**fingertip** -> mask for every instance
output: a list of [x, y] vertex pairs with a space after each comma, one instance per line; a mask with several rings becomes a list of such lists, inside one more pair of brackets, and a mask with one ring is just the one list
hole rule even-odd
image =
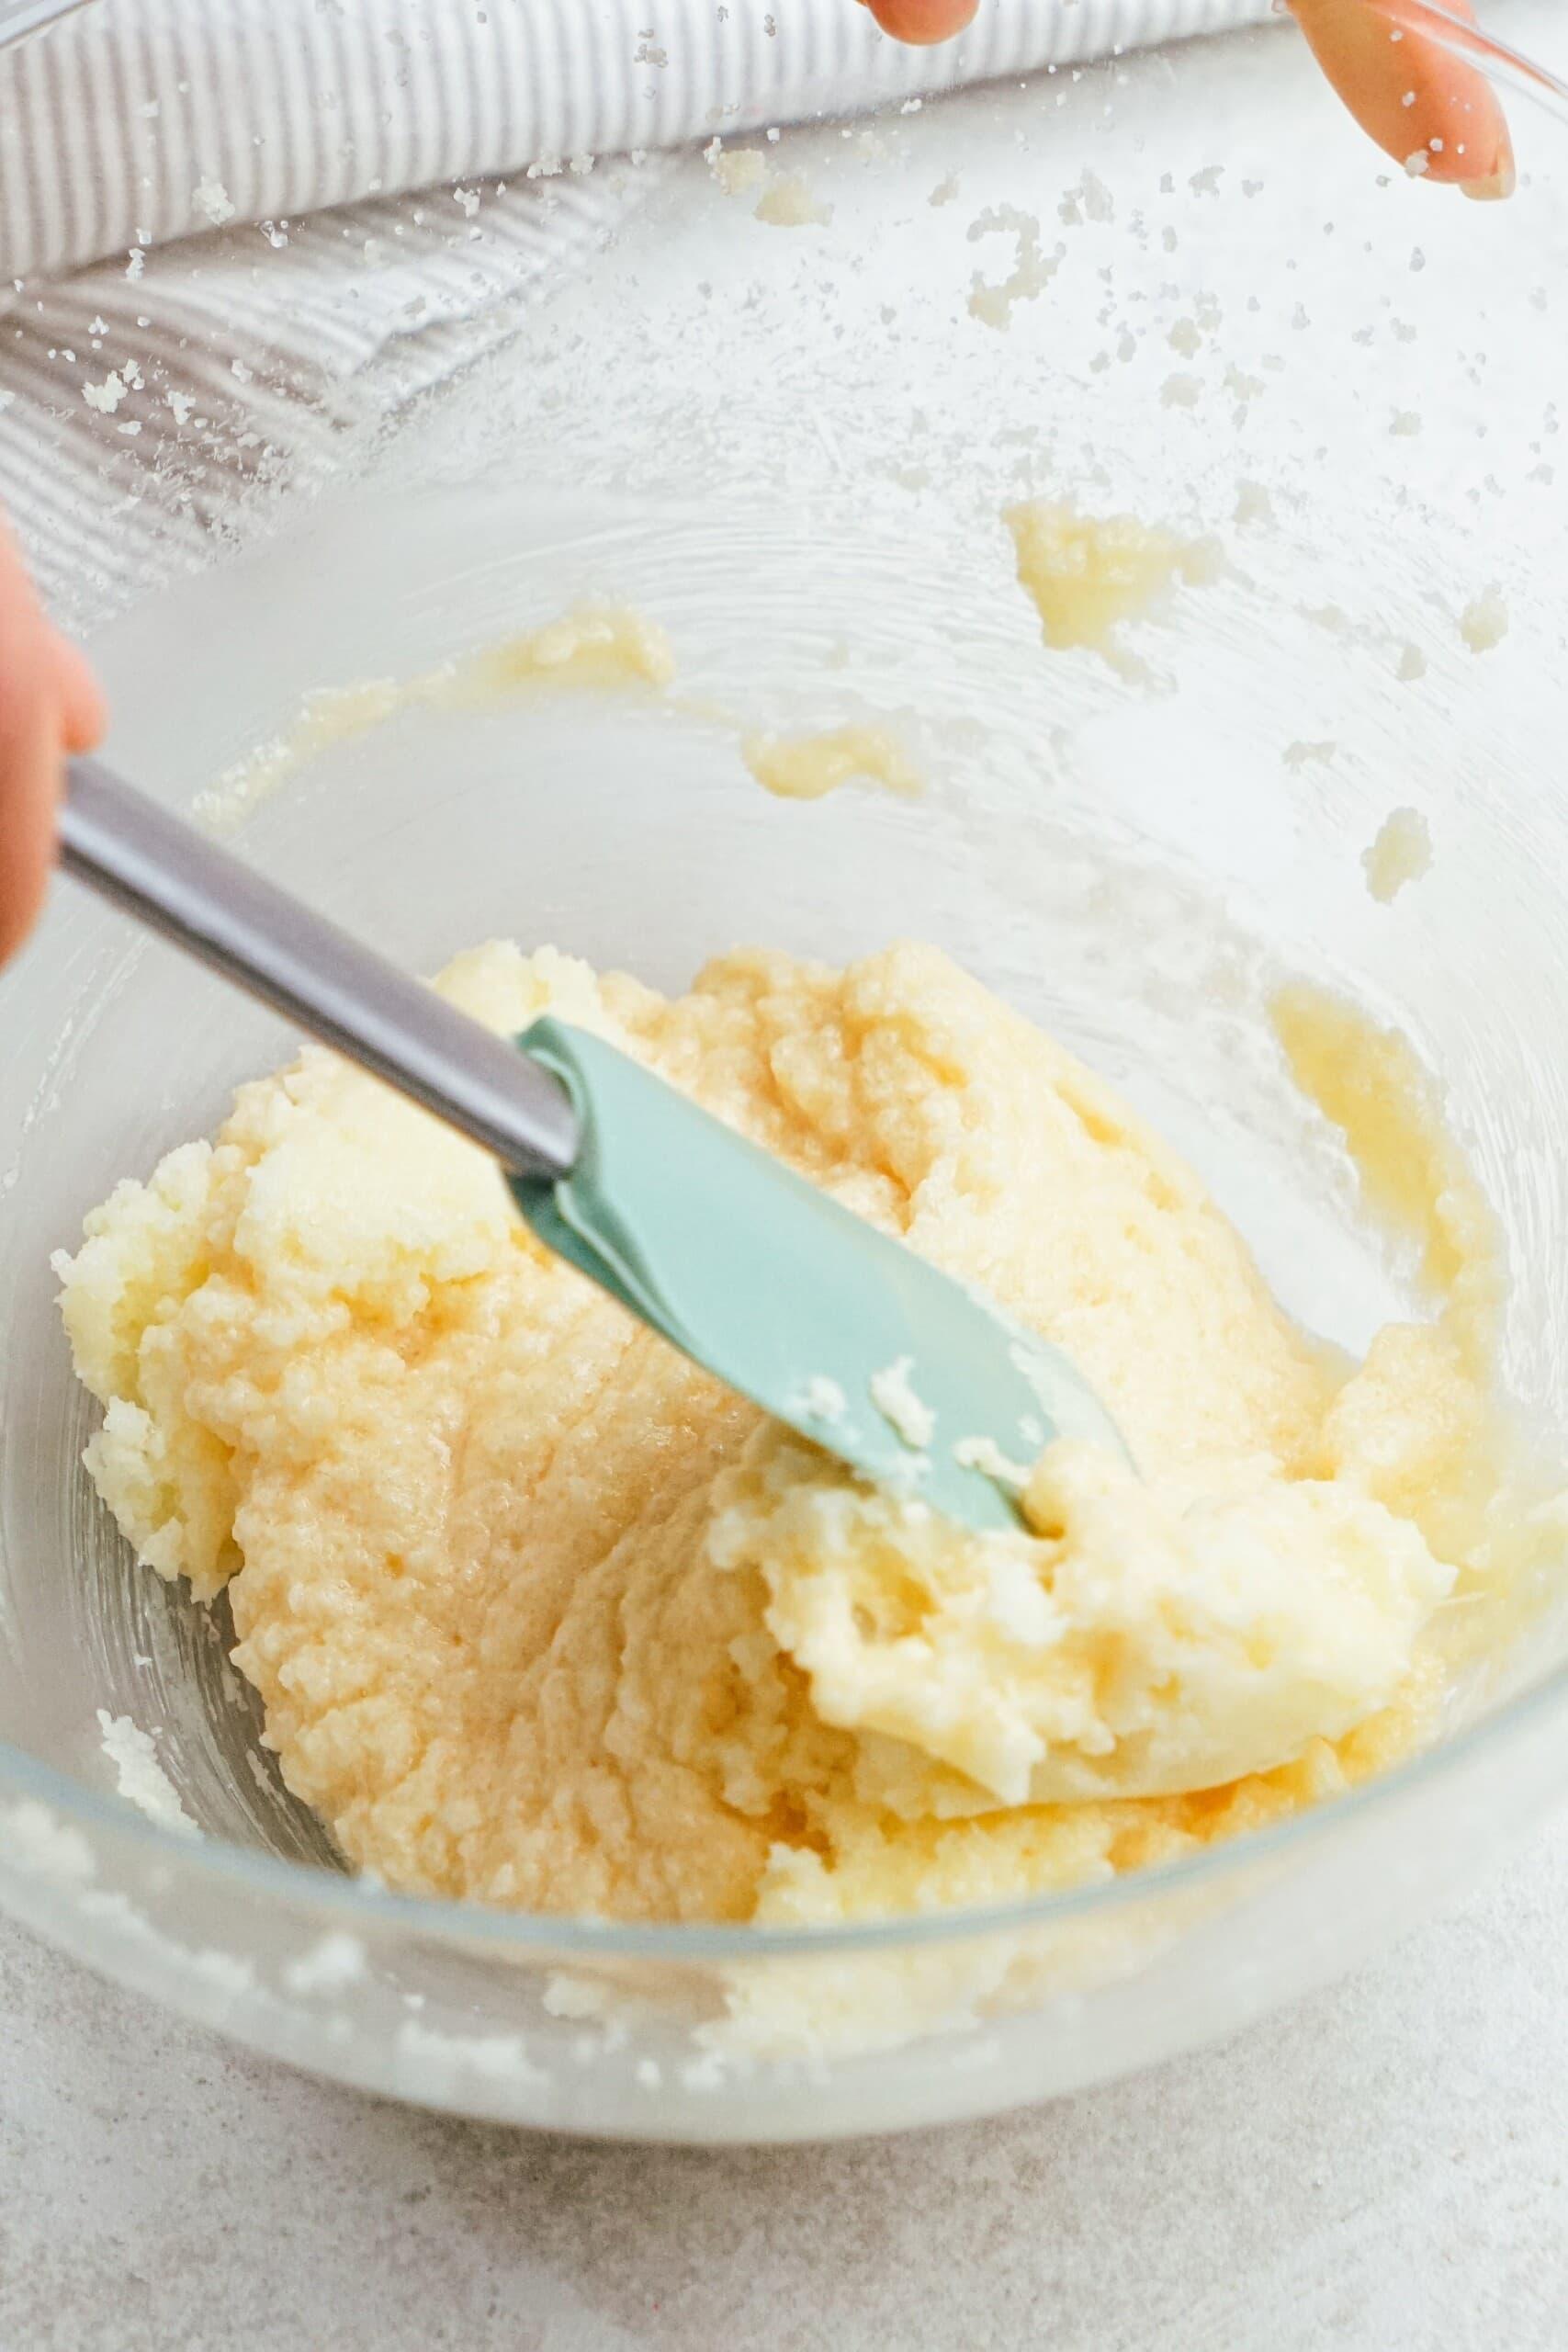
[[[1356, 119], [1383, 151], [1422, 179], [1460, 187], [1479, 200], [1498, 200], [1512, 193], [1515, 182], [1512, 150], [1501, 103], [1483, 73], [1439, 44], [1394, 0], [1290, 0], [1294, 14], [1327, 78]], [[1473, 23], [1469, 0], [1455, 0], [1455, 15]]]
[[70, 641], [56, 635], [52, 648], [56, 690], [59, 697], [62, 748], [72, 753], [90, 750], [102, 739], [107, 724], [107, 708], [100, 686], [85, 655]]
[[49, 870], [34, 868], [5, 876], [0, 892], [0, 967], [4, 966], [26, 942], [39, 922], [48, 892]]
[[43, 905], [54, 855], [57, 808], [62, 779], [60, 728], [53, 699], [34, 695], [24, 707], [0, 706], [0, 963], [6, 959], [30, 933]]
[[950, 40], [966, 28], [976, 12], [978, 0], [866, 0], [866, 4], [882, 29], [894, 39], [909, 45], [932, 45]]
[[1506, 126], [1499, 116], [1496, 151], [1490, 170], [1460, 183], [1462, 194], [1473, 201], [1502, 201], [1513, 197], [1517, 187], [1517, 170], [1511, 141]]

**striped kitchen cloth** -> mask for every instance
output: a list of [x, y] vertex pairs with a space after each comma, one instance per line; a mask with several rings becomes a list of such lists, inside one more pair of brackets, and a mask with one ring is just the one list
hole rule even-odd
[[[854, 0], [87, 0], [42, 36], [0, 48], [0, 490], [53, 602], [84, 626], [173, 563], [198, 561], [254, 500], [329, 472], [349, 442], [515, 330], [528, 300], [611, 232], [680, 144], [854, 110], [1266, 18], [1272, 0], [986, 0], [969, 32], [933, 50], [909, 50], [886, 40]], [[0, 38], [7, 6], [36, 12], [39, 0], [0, 0]]]

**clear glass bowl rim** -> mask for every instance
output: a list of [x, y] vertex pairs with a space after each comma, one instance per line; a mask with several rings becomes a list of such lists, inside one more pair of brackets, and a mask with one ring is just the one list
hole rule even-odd
[[0, 1793], [34, 1801], [68, 1817], [74, 1827], [105, 1829], [165, 1867], [238, 1887], [248, 1896], [313, 1907], [348, 1932], [366, 1928], [438, 1939], [479, 1955], [498, 1947], [516, 1956], [541, 1946], [555, 1955], [696, 1964], [877, 1952], [971, 1939], [1116, 1912], [1306, 1849], [1418, 1789], [1433, 1787], [1517, 1732], [1568, 1710], [1568, 1662], [1471, 1725], [1337, 1796], [1177, 1860], [1088, 1885], [1006, 1904], [883, 1917], [845, 1926], [778, 1928], [725, 1925], [628, 1923], [574, 1915], [513, 1911], [462, 1899], [399, 1894], [357, 1879], [204, 1835], [200, 1843], [150, 1818], [120, 1797], [93, 1791], [55, 1768], [0, 1740]]

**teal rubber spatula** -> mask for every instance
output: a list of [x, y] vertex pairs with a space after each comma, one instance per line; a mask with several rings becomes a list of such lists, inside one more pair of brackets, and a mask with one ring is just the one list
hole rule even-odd
[[512, 1044], [490, 1033], [91, 760], [71, 762], [61, 820], [62, 862], [68, 872], [494, 1154], [534, 1231], [691, 1359], [871, 1480], [930, 1503], [979, 1531], [1014, 1526], [1021, 1469], [1056, 1434], [1089, 1436], [1122, 1450], [1113, 1423], [1066, 1357], [969, 1290], [859, 1218], [597, 1036], [547, 1016]]

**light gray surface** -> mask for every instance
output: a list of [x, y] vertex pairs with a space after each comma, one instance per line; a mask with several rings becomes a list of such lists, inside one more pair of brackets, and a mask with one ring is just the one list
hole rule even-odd
[[1428, 1929], [1354, 1981], [1214, 2051], [1042, 2111], [904, 2140], [773, 2153], [624, 2150], [522, 2136], [384, 2106], [243, 2056], [96, 1982], [8, 1928], [0, 1931], [0, 2352], [330, 2352], [458, 2346], [465, 2352], [706, 2352], [712, 2347], [1122, 2352], [1561, 2352], [1568, 2330], [1568, 1821], [1562, 1817], [1461, 1914]]

